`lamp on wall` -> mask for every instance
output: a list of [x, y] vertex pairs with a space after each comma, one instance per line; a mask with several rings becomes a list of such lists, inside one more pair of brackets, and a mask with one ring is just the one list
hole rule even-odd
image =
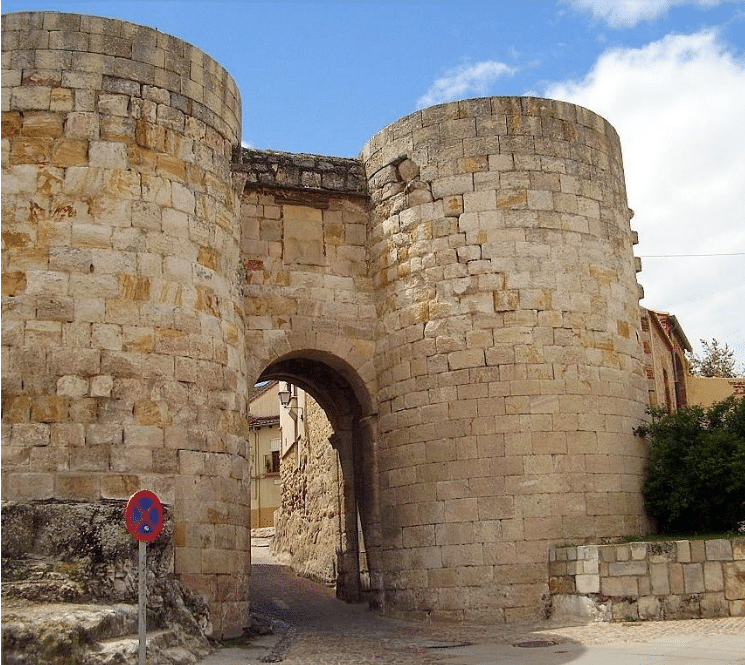
[[287, 384], [285, 390], [278, 391], [278, 397], [280, 402], [282, 406], [286, 407], [289, 405], [292, 395]]

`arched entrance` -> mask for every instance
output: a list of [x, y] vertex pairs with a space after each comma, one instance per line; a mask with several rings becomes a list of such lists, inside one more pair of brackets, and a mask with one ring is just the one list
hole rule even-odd
[[349, 364], [328, 352], [305, 350], [288, 354], [270, 363], [259, 376], [259, 381], [276, 380], [288, 382], [301, 388], [314, 398], [325, 413], [333, 429], [329, 441], [337, 453], [341, 472], [341, 516], [338, 549], [336, 587], [337, 597], [350, 602], [361, 600], [361, 554], [360, 531], [365, 543], [364, 554], [370, 578], [371, 604], [380, 605], [382, 597], [382, 588], [376, 563], [380, 542], [380, 524], [377, 464], [374, 444], [375, 419], [369, 394], [361, 379]]

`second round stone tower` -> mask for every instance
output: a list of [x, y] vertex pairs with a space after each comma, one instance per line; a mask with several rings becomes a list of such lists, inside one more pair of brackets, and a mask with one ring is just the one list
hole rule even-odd
[[620, 145], [616, 131], [600, 116], [572, 104], [538, 98], [487, 98], [452, 103], [423, 110], [389, 125], [366, 144], [362, 154], [370, 186], [372, 276], [377, 295], [381, 512], [383, 516], [383, 571], [387, 606], [395, 611], [457, 619], [515, 620], [538, 617], [548, 601], [546, 566], [549, 543], [646, 532], [641, 494], [644, 459], [643, 443], [631, 433], [644, 414], [646, 401], [638, 337], [639, 305]]

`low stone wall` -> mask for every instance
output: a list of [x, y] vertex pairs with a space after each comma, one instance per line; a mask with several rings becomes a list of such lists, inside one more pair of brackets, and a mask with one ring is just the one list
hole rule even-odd
[[658, 542], [638, 542], [626, 544], [565, 547], [551, 549], [549, 553], [549, 579], [554, 617], [603, 621], [670, 619], [745, 616], [745, 538]]

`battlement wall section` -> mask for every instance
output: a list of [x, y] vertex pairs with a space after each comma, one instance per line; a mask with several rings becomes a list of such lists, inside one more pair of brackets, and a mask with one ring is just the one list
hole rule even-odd
[[246, 174], [246, 184], [249, 188], [268, 187], [314, 192], [316, 196], [324, 192], [330, 195], [366, 196], [366, 180], [363, 166], [360, 160], [316, 155], [287, 153], [243, 148], [240, 153], [239, 160], [232, 165], [235, 172]]

